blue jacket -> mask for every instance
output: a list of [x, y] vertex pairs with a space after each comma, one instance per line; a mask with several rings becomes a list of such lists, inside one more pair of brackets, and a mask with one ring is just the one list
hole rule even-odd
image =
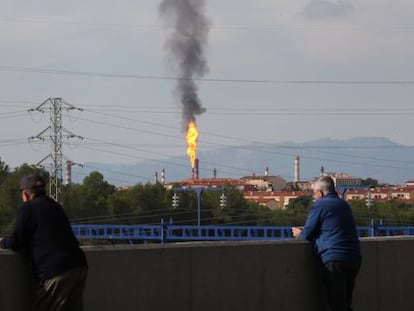
[[361, 262], [360, 245], [355, 223], [350, 206], [335, 193], [329, 193], [322, 198], [315, 201], [310, 211], [305, 225], [301, 234], [301, 238], [314, 242], [316, 251], [321, 258], [323, 263], [334, 261], [342, 261]]

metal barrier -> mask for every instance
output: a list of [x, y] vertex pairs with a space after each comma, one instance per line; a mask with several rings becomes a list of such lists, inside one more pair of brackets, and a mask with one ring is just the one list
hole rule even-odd
[[108, 225], [78, 224], [73, 224], [72, 229], [75, 235], [79, 239], [117, 239], [140, 240], [160, 240], [162, 236], [162, 226], [158, 225]]
[[[75, 235], [78, 239], [95, 239], [128, 240], [132, 243], [134, 240], [155, 241], [165, 242], [172, 241], [210, 241], [231, 240], [235, 241], [248, 240], [271, 240], [292, 239], [291, 230], [291, 226], [233, 226], [207, 225], [203, 226], [191, 225], [176, 225], [162, 222], [158, 225], [113, 225], [73, 224], [72, 228]], [[371, 226], [357, 226], [358, 236], [363, 237], [387, 236], [406, 235], [414, 235], [414, 226], [385, 226], [372, 222]]]
[[286, 239], [291, 238], [291, 232], [290, 234], [291, 227], [281, 226], [199, 226], [189, 226], [167, 225], [166, 230], [166, 238], [169, 240], [209, 240], [213, 241], [222, 240], [267, 240]]

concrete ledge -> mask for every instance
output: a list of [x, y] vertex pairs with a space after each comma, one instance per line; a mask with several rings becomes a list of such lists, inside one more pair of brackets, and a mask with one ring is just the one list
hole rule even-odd
[[[193, 243], [157, 244], [85, 247], [90, 267], [85, 296], [85, 304], [86, 310], [112, 311], [117, 310], [127, 311], [131, 310], [154, 311], [163, 310], [204, 311], [266, 311], [325, 310], [321, 283], [319, 279], [317, 259], [309, 243], [302, 241], [257, 241], [253, 242], [199, 242]], [[414, 310], [414, 296], [412, 292], [414, 288], [414, 237], [394, 237], [390, 238], [362, 238], [363, 265], [357, 281], [354, 300], [355, 310], [394, 310]], [[0, 310], [7, 311], [30, 310], [35, 283], [28, 268], [20, 256], [8, 251], [0, 251]]]

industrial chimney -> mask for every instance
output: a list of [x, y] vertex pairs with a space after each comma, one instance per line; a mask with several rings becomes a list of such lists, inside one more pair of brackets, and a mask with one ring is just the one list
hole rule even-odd
[[158, 174], [157, 170], [154, 174], [154, 183], [157, 184], [158, 182]]
[[198, 179], [199, 179], [199, 160], [197, 157], [194, 162], [194, 169], [193, 178]]
[[266, 166], [264, 176], [269, 176], [269, 168], [270, 167]]
[[299, 182], [300, 180], [300, 157], [298, 156], [296, 156], [294, 163], [294, 182]]

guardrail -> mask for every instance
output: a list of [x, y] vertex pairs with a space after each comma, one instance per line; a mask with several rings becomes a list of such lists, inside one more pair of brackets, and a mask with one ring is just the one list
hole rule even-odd
[[[159, 225], [120, 225], [102, 224], [98, 225], [94, 224], [73, 224], [72, 228], [75, 235], [78, 239], [95, 239], [128, 240], [132, 243], [136, 240], [168, 242], [173, 241], [211, 241], [230, 240], [234, 241], [251, 240], [271, 240], [292, 239], [291, 230], [291, 226], [237, 226], [205, 225], [201, 226], [193, 225], [176, 225], [161, 222]], [[361, 226], [357, 227], [358, 235], [362, 237], [389, 236], [406, 235], [414, 235], [414, 226], [384, 226], [372, 222], [371, 226]]]
[[288, 239], [292, 237], [290, 232], [292, 227], [280, 226], [199, 226], [189, 226], [167, 225], [166, 230], [166, 238], [169, 240], [209, 240], [213, 241], [222, 240], [269, 240]]
[[145, 240], [161, 240], [163, 233], [163, 227], [159, 225], [118, 225], [104, 224], [100, 225], [90, 224], [72, 224], [72, 229], [75, 235], [79, 239], [122, 239]]

